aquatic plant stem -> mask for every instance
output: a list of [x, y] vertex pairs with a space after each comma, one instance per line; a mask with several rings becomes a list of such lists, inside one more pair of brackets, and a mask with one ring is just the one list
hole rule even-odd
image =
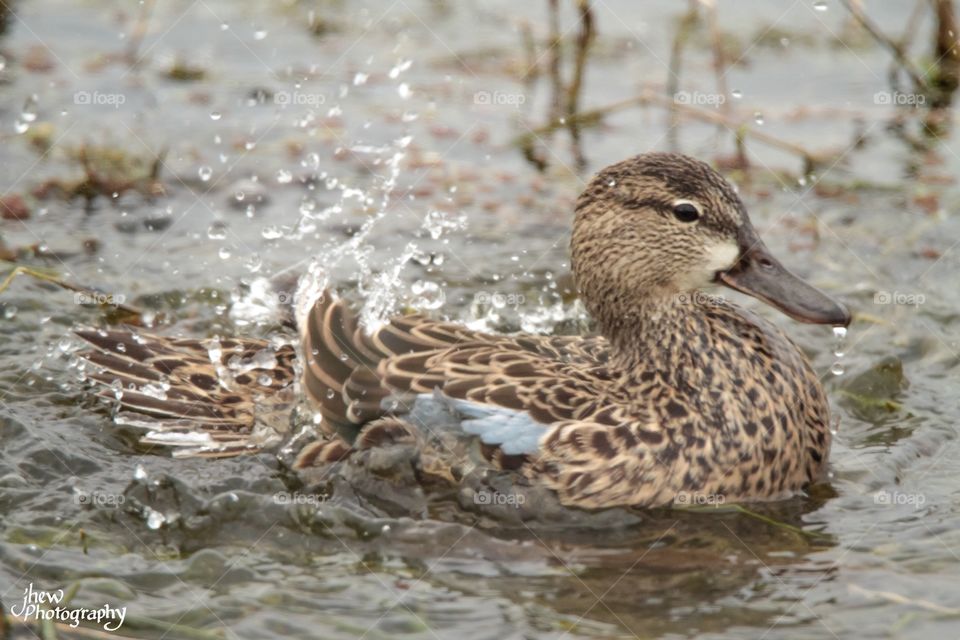
[[0, 284], [0, 296], [6, 291], [17, 276], [24, 275], [59, 286], [64, 289], [82, 294], [92, 301], [97, 301], [98, 306], [114, 308], [125, 313], [138, 318], [143, 317], [143, 311], [127, 304], [109, 302], [105, 299], [100, 301], [104, 297], [104, 293], [91, 288], [78, 285], [63, 280], [54, 274], [32, 267], [19, 265], [14, 267], [4, 280]]
[[[644, 106], [652, 104], [665, 107], [699, 120], [722, 125], [738, 136], [745, 138], [751, 138], [768, 145], [788, 152], [798, 156], [804, 161], [804, 173], [810, 173], [818, 166], [829, 161], [835, 154], [827, 152], [815, 153], [798, 144], [784, 140], [717, 112], [699, 108], [695, 106], [677, 104], [672, 98], [650, 91], [646, 91], [640, 95], [622, 100], [597, 108], [580, 112], [571, 117], [581, 126], [600, 121], [606, 115], [635, 106]], [[567, 127], [571, 118], [564, 121], [555, 120], [518, 137], [514, 142], [522, 147], [525, 143], [527, 138], [532, 135], [539, 136], [560, 128]]]
[[840, 0], [841, 4], [846, 8], [857, 22], [880, 44], [889, 50], [897, 62], [910, 77], [916, 91], [922, 93], [927, 93], [930, 89], [923, 77], [923, 75], [907, 57], [900, 45], [884, 34], [874, 22], [863, 12], [861, 7], [848, 0]]

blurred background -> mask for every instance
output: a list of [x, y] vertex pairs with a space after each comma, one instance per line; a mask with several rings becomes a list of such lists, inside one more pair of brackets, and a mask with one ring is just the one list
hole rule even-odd
[[[0, 598], [0, 637], [105, 638], [103, 628], [17, 620], [25, 589], [66, 591], [73, 607], [127, 606], [127, 618], [113, 638], [701, 638], [953, 637], [960, 627], [960, 452], [956, 447], [960, 252], [954, 96], [960, 77], [956, 9], [950, 0], [685, 2], [606, 0], [470, 1], [0, 0], [0, 258], [6, 275], [27, 267], [0, 294]], [[372, 319], [415, 308], [495, 331], [578, 332], [585, 324], [570, 278], [567, 248], [574, 199], [594, 170], [649, 149], [680, 151], [712, 163], [735, 183], [767, 243], [790, 269], [850, 304], [856, 320], [842, 341], [825, 328], [801, 326], [752, 300], [728, 294], [783, 326], [810, 356], [838, 413], [831, 477], [804, 497], [769, 505], [625, 514], [561, 530], [532, 523], [502, 523], [443, 503], [414, 518], [368, 504], [299, 494], [269, 455], [222, 461], [179, 460], [137, 444], [137, 431], [117, 426], [89, 398], [71, 327], [128, 323], [173, 336], [254, 335], [285, 339], [266, 281], [305, 272], [313, 260]]]

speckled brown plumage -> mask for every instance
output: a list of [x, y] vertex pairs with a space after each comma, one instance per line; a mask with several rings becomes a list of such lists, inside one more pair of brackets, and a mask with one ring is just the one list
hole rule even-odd
[[118, 405], [116, 421], [146, 430], [143, 443], [182, 447], [191, 454], [209, 457], [226, 457], [255, 452], [280, 442], [293, 405], [296, 351], [290, 346], [277, 347], [265, 341], [250, 339], [180, 339], [114, 330], [83, 330], [75, 333], [95, 348], [79, 354], [98, 368], [87, 376], [105, 387], [98, 395]]
[[[418, 315], [395, 317], [374, 332], [366, 333], [344, 303], [327, 292], [310, 306], [300, 325], [303, 354], [302, 390], [322, 417], [320, 439], [302, 449], [296, 466], [306, 468], [348, 460], [357, 451], [401, 443], [422, 450], [437, 475], [455, 483], [464, 449], [405, 417], [416, 395], [469, 401], [469, 406], [505, 408], [542, 429], [536, 450], [508, 453], [504, 444], [481, 444], [459, 433], [457, 442], [471, 441], [484, 462], [555, 490], [562, 504], [587, 508], [661, 505], [677, 501], [769, 499], [794, 493], [821, 475], [830, 447], [829, 408], [820, 383], [802, 353], [776, 326], [721, 298], [700, 293], [700, 288], [716, 280], [766, 299], [794, 317], [816, 322], [846, 324], [850, 315], [807, 285], [793, 296], [791, 276], [765, 252], [734, 189], [706, 164], [676, 154], [644, 154], [602, 170], [578, 200], [571, 244], [574, 272], [584, 301], [600, 332], [591, 336], [490, 335]], [[697, 215], [691, 222], [674, 213], [679, 203], [695, 207]]]

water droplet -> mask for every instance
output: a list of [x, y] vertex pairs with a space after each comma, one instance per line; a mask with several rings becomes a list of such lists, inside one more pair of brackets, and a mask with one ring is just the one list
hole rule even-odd
[[445, 295], [439, 284], [435, 282], [429, 281], [418, 280], [411, 285], [411, 290], [415, 297], [412, 302], [413, 307], [428, 309], [436, 309], [442, 306], [445, 300]]
[[328, 389], [326, 393], [327, 400], [328, 399], [332, 399], [335, 397], [335, 393], [333, 389]]
[[830, 371], [833, 375], [839, 376], [845, 374], [845, 369], [844, 364], [838, 361], [831, 366]]
[[271, 240], [278, 239], [283, 236], [283, 232], [278, 226], [274, 225], [269, 225], [264, 227], [261, 234], [264, 239]]
[[36, 94], [31, 94], [25, 101], [24, 105], [21, 111], [20, 117], [23, 122], [30, 123], [36, 121], [37, 117], [37, 106], [38, 98]]
[[366, 83], [369, 77], [366, 73], [359, 72], [354, 75], [353, 82], [354, 86], [358, 86], [362, 85]]
[[138, 464], [135, 468], [133, 476], [135, 480], [142, 481], [147, 480], [147, 473], [143, 467], [143, 466]]
[[221, 222], [216, 222], [208, 228], [207, 237], [212, 240], [221, 240], [226, 238], [226, 225]]
[[13, 305], [9, 305], [4, 308], [3, 317], [6, 319], [13, 319], [16, 315], [18, 311], [17, 307]]
[[142, 386], [139, 391], [143, 394], [158, 400], [166, 400], [167, 396], [166, 389], [160, 384], [149, 383]]
[[814, 10], [821, 12], [827, 11], [828, 5], [826, 1], [822, 0], [819, 0], [815, 2], [814, 1], [813, 6]]
[[165, 516], [161, 513], [149, 507], [145, 507], [145, 511], [147, 515], [146, 521], [147, 527], [153, 530], [157, 530], [165, 524], [166, 520]]
[[246, 141], [244, 145], [245, 150], [249, 151], [253, 150], [256, 146], [256, 141]]
[[280, 184], [287, 184], [292, 181], [293, 177], [291, 172], [283, 169], [279, 169], [276, 174], [276, 181]]
[[411, 97], [412, 93], [411, 89], [407, 83], [402, 83], [397, 87], [398, 94], [401, 98], [405, 100]]
[[252, 273], [258, 272], [262, 267], [263, 262], [261, 256], [255, 253], [248, 257], [244, 264], [245, 268]]
[[270, 386], [272, 383], [272, 379], [269, 375], [265, 374], [261, 374], [258, 378], [258, 383], [262, 386]]
[[214, 111], [210, 113], [210, 115], [211, 120], [218, 121], [222, 118], [222, 113], [218, 111]]
[[211, 167], [205, 165], [198, 168], [198, 174], [200, 178], [203, 182], [209, 181], [212, 176], [213, 171]]
[[843, 357], [844, 353], [847, 331], [846, 327], [834, 327], [833, 332], [835, 340], [834, 343], [834, 355], [838, 358]]
[[403, 72], [409, 69], [412, 64], [412, 60], [407, 60], [399, 62], [395, 67], [393, 67], [388, 74], [391, 79], [396, 79]]
[[310, 152], [301, 163], [303, 167], [314, 171], [319, 169], [320, 163], [320, 155], [314, 152]]
[[259, 41], [264, 39], [268, 36], [268, 31], [264, 29], [254, 31], [253, 35], [254, 39]]
[[4, 71], [6, 64], [6, 59], [2, 56], [0, 56], [0, 71]]
[[743, 95], [741, 90], [737, 89], [735, 89], [731, 91], [731, 96], [736, 99], [741, 99]]
[[754, 122], [758, 125], [763, 125], [764, 123], [764, 117], [762, 113], [758, 111], [754, 113]]
[[120, 353], [125, 353], [127, 349], [125, 344], [121, 342], [122, 343], [117, 343], [116, 347], [116, 351]]
[[232, 254], [230, 249], [227, 247], [221, 247], [218, 252], [218, 256], [223, 260], [226, 260], [230, 258]]

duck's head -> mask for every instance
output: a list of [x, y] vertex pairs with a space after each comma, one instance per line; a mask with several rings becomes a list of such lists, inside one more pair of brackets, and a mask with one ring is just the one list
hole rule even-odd
[[608, 167], [593, 178], [578, 200], [571, 244], [573, 268], [581, 294], [590, 312], [604, 325], [619, 324], [649, 310], [650, 305], [717, 282], [760, 299], [802, 322], [848, 326], [851, 317], [846, 307], [789, 272], [771, 254], [751, 224], [744, 205], [731, 185], [707, 164], [686, 156], [666, 153], [646, 153]]

